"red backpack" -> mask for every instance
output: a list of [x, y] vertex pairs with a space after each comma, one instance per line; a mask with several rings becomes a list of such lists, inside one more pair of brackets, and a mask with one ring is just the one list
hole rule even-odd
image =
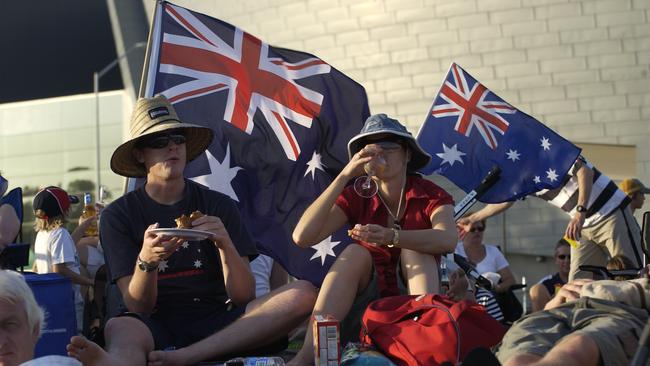
[[399, 366], [438, 365], [447, 361], [456, 364], [462, 360], [468, 352], [477, 347], [491, 347], [500, 342], [505, 332], [503, 326], [488, 314], [482, 306], [466, 300], [456, 302], [444, 296], [430, 294], [419, 296], [394, 296], [376, 300], [369, 305], [362, 318], [361, 341], [368, 345], [374, 345]]

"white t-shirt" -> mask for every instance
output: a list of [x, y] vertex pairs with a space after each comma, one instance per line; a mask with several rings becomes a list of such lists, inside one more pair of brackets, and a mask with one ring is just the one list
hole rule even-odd
[[256, 284], [256, 297], [258, 298], [270, 292], [270, 279], [272, 272], [274, 261], [271, 257], [261, 254], [259, 254], [257, 258], [252, 261], [250, 265], [251, 266], [251, 270], [254, 276]]
[[[53, 273], [55, 264], [63, 264], [73, 272], [80, 274], [80, 264], [74, 241], [68, 231], [64, 227], [60, 227], [50, 231], [42, 230], [38, 231], [35, 241], [35, 258], [36, 270], [38, 274]], [[80, 290], [80, 285], [73, 283], [72, 287], [75, 293], [75, 300], [77, 323], [78, 330], [82, 329], [83, 311], [84, 305]]]
[[[476, 269], [479, 274], [482, 274], [488, 272], [497, 272], [502, 269], [510, 265], [501, 252], [496, 246], [490, 245], [485, 245], [486, 255], [484, 259], [480, 262], [476, 264]], [[456, 248], [455, 253], [467, 258], [462, 241], [457, 244]]]

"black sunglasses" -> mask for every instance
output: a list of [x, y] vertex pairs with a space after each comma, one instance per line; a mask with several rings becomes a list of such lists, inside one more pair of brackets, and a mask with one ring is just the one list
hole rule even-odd
[[469, 232], [481, 232], [485, 231], [485, 227], [483, 226], [478, 226], [480, 227], [476, 227], [469, 229]]
[[562, 254], [561, 255], [557, 255], [556, 257], [561, 260], [570, 259], [570, 255], [566, 255]]
[[161, 149], [167, 147], [170, 141], [171, 141], [178, 145], [186, 143], [186, 137], [182, 134], [176, 133], [174, 134], [169, 134], [159, 135], [153, 136], [147, 139], [142, 141], [139, 145], [139, 147], [144, 147], [154, 149]]

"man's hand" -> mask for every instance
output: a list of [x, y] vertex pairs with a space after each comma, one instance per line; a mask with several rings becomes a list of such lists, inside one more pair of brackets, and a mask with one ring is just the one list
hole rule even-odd
[[584, 212], [576, 212], [574, 216], [571, 219], [568, 224], [565, 232], [565, 236], [573, 240], [578, 241], [580, 240], [581, 232], [586, 216]]
[[228, 245], [233, 245], [230, 237], [222, 221], [218, 217], [205, 215], [197, 219], [192, 222], [192, 229], [207, 231], [211, 232], [213, 234], [211, 238], [217, 247], [221, 249]]
[[158, 228], [158, 223], [149, 226], [144, 234], [143, 244], [139, 256], [141, 260], [150, 263], [157, 263], [170, 257], [175, 252], [177, 248], [185, 242], [185, 239], [160, 235], [151, 232], [152, 229]]
[[563, 286], [555, 296], [545, 305], [544, 310], [548, 310], [559, 306], [563, 304], [580, 298], [580, 292], [582, 287], [588, 283], [593, 282], [593, 279], [576, 279], [576, 280], [569, 282]]
[[350, 237], [356, 240], [360, 240], [373, 245], [380, 246], [391, 244], [393, 239], [394, 234], [393, 230], [380, 225], [373, 224], [369, 224], [365, 225], [356, 224], [350, 232]]

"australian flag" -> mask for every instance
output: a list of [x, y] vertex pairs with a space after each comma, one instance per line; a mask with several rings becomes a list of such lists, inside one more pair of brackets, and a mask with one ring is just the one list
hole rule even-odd
[[363, 87], [315, 56], [306, 53], [273, 47], [236, 27], [214, 18], [165, 2], [159, 2], [156, 8], [147, 67], [145, 96], [163, 94], [173, 103], [181, 119], [185, 122], [211, 127], [215, 132], [215, 138], [206, 153], [190, 163], [186, 169], [186, 176], [213, 189], [226, 194], [238, 203], [242, 215], [261, 252], [277, 260], [293, 275], [319, 285], [336, 257], [350, 241], [344, 229], [311, 248], [301, 249], [294, 244], [290, 235], [303, 211], [327, 187], [348, 161], [346, 142], [359, 132], [369, 113], [367, 97]]
[[446, 177], [466, 192], [470, 192], [477, 187], [493, 166], [498, 166], [501, 170], [500, 180], [478, 199], [487, 203], [497, 203], [514, 200], [544, 189], [553, 189], [561, 184], [565, 175], [580, 153], [580, 149], [532, 117], [510, 105], [480, 83], [454, 62], [450, 69], [417, 138], [424, 149], [432, 155], [432, 162], [421, 171], [426, 174], [437, 173]]

